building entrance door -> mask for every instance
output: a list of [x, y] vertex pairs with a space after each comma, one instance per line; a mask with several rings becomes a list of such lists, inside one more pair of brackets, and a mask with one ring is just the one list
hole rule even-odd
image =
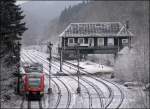
[[89, 46], [94, 46], [94, 38], [88, 38], [88, 42]]

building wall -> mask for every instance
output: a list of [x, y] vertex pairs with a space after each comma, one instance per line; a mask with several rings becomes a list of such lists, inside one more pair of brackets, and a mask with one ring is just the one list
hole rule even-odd
[[105, 37], [104, 40], [104, 46], [107, 46], [107, 37]]
[[[119, 46], [123, 47], [121, 46], [123, 46], [122, 41], [122, 39], [128, 39], [129, 40], [129, 37], [127, 36], [125, 37], [121, 37], [117, 38], [119, 37], [114, 37], [114, 46], [118, 46], [118, 39], [119, 41]], [[65, 46], [68, 46], [68, 39], [69, 37], [68, 37], [66, 38], [62, 38], [62, 43], [63, 47], [65, 42]], [[94, 47], [97, 47], [98, 45], [97, 39], [100, 37], [91, 37], [94, 38]], [[108, 44], [107, 45], [108, 37], [101, 37], [104, 38], [104, 46], [107, 46]], [[85, 37], [84, 39], [84, 43], [87, 44], [88, 42], [88, 37]], [[76, 36], [74, 39], [75, 44], [76, 43], [78, 42], [78, 38]], [[72, 38], [74, 37], [70, 37], [70, 39], [71, 38]], [[89, 38], [90, 38], [90, 37], [89, 36]], [[128, 42], [129, 42], [130, 41], [128, 41]]]

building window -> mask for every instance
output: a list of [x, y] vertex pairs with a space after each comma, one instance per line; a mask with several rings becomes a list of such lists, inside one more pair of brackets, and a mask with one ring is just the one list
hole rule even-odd
[[127, 44], [128, 43], [128, 39], [122, 39], [122, 44]]
[[84, 44], [84, 38], [78, 38], [78, 43], [80, 44]]
[[128, 39], [122, 39], [122, 45], [127, 45], [128, 43]]
[[108, 38], [107, 43], [107, 45], [114, 45], [114, 38]]
[[97, 40], [98, 42], [98, 46], [104, 46], [104, 38], [98, 38]]
[[88, 42], [89, 46], [94, 46], [94, 38], [88, 38]]
[[74, 44], [74, 38], [68, 38], [68, 46], [70, 46]]

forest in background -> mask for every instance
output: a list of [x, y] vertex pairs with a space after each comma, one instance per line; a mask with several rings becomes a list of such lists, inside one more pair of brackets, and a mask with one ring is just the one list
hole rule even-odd
[[[126, 47], [122, 55], [119, 55], [114, 65], [115, 71], [115, 76], [116, 76], [124, 81], [137, 81], [148, 82], [149, 80], [149, 5], [148, 1], [96, 1], [91, 1], [89, 2], [83, 2], [71, 7], [65, 8], [61, 13], [61, 14], [58, 19], [54, 19], [47, 30], [45, 30], [47, 34], [47, 37], [51, 37], [51, 38], [54, 42], [58, 42], [58, 36], [70, 23], [81, 22], [91, 22], [118, 21], [124, 24], [128, 19], [129, 23], [129, 29], [134, 35], [134, 37], [132, 41], [132, 49], [128, 50]], [[99, 59], [102, 55], [92, 55], [92, 56], [95, 60]], [[103, 56], [103, 60], [107, 60], [108, 56]]]
[[[36, 30], [36, 26], [32, 24], [37, 24], [36, 21], [32, 21], [35, 23], [31, 24], [31, 28], [29, 26], [30, 33], [26, 34], [24, 34], [24, 38], [26, 38], [27, 45], [37, 44], [51, 40], [54, 44], [53, 49], [56, 49], [58, 45], [58, 36], [70, 23], [81, 22], [94, 22], [115, 21], [120, 22], [124, 24], [128, 19], [129, 23], [129, 31], [131, 31], [134, 35], [133, 39], [132, 40], [132, 49], [130, 50], [122, 50], [125, 51], [123, 56], [118, 56], [117, 61], [116, 59], [115, 64], [112, 62], [115, 68], [115, 75], [119, 78], [123, 78], [124, 81], [130, 81], [135, 80], [134, 76], [134, 75], [138, 75], [137, 79], [136, 80], [139, 80], [143, 82], [148, 82], [149, 78], [149, 1], [89, 1], [88, 2], [83, 1], [83, 2], [65, 8], [58, 17], [56, 17], [48, 22], [47, 21], [48, 26], [47, 27], [43, 27], [43, 32], [42, 36], [38, 36], [36, 32], [33, 31], [38, 31], [41, 29]], [[109, 56], [105, 55], [91, 55], [88, 59], [92, 58], [93, 62], [97, 60], [101, 61], [105, 64], [110, 62], [108, 61], [114, 61]], [[33, 30], [32, 29], [32, 25], [33, 27], [34, 30]], [[50, 17], [50, 13], [48, 16]], [[36, 38], [40, 37], [40, 39]], [[36, 41], [39, 40], [39, 42]], [[29, 20], [28, 18], [27, 21]]]

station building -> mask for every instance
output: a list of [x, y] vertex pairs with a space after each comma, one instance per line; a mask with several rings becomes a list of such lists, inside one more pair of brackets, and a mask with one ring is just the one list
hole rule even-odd
[[63, 49], [63, 54], [67, 57], [69, 57], [75, 54], [77, 48], [79, 50], [80, 54], [86, 55], [87, 54], [112, 54], [116, 55], [123, 47], [127, 46], [131, 47], [131, 40], [133, 36], [133, 34], [129, 31], [129, 27], [128, 22], [125, 24], [123, 24], [119, 22], [96, 22], [88, 23], [90, 22], [86, 22], [82, 23], [73, 23], [69, 24], [65, 30], [59, 35], [59, 39], [60, 43], [59, 49]]

